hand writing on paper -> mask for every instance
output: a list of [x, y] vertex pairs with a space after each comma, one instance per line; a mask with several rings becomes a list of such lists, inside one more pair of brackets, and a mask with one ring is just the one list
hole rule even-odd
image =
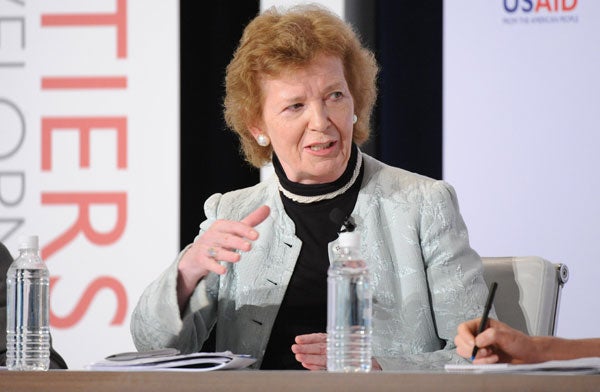
[[474, 319], [460, 324], [457, 329], [457, 334], [454, 340], [457, 347], [457, 354], [468, 358], [475, 344], [479, 347], [474, 364], [486, 364], [498, 362], [504, 362], [516, 364], [522, 363], [533, 362], [531, 357], [537, 351], [534, 345], [531, 344], [533, 338], [509, 327], [505, 324], [493, 319], [489, 320], [490, 326], [480, 334], [476, 334], [480, 319]]
[[253, 228], [269, 217], [270, 211], [269, 206], [261, 206], [240, 221], [222, 220], [217, 220], [205, 231], [200, 235], [182, 257], [178, 267], [179, 272], [177, 289], [180, 311], [184, 307], [199, 281], [210, 272], [225, 274], [227, 270], [226, 266], [221, 265], [219, 261], [234, 263], [240, 261], [241, 257], [237, 250], [246, 252], [251, 249], [251, 242], [258, 239], [259, 233]]

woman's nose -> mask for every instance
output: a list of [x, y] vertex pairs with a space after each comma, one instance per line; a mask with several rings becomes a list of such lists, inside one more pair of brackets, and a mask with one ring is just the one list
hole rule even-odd
[[309, 113], [310, 117], [309, 121], [308, 128], [314, 131], [320, 132], [324, 132], [328, 127], [330, 123], [329, 117], [327, 109], [324, 104], [313, 104]]

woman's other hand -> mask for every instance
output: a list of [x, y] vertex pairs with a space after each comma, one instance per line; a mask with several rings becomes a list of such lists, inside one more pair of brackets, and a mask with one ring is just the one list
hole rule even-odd
[[291, 346], [292, 351], [295, 355], [296, 360], [301, 363], [304, 368], [311, 370], [326, 370], [327, 366], [327, 333], [313, 333], [311, 334], [300, 335], [295, 338], [295, 344]]
[[[295, 338], [296, 344], [292, 345], [291, 349], [295, 356], [296, 360], [302, 364], [306, 369], [313, 370], [327, 370], [327, 333], [314, 333], [312, 334], [300, 335]], [[372, 370], [381, 370], [381, 366], [373, 357], [372, 362]]]

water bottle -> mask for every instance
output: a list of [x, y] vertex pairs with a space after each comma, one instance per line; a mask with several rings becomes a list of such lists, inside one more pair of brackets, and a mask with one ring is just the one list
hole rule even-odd
[[33, 236], [19, 238], [19, 256], [11, 265], [7, 273], [7, 345], [6, 362], [8, 370], [48, 370], [50, 359], [49, 302], [49, 271], [39, 255], [38, 236]]
[[339, 234], [338, 243], [338, 254], [330, 265], [328, 272], [327, 354], [327, 370], [337, 372], [370, 372], [372, 363], [371, 344], [372, 294], [369, 271], [366, 264], [359, 251], [360, 237], [357, 231], [347, 231]]

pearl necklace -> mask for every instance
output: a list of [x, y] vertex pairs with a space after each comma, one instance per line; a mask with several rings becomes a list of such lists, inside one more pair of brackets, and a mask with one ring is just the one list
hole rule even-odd
[[283, 195], [292, 200], [299, 203], [312, 203], [324, 200], [328, 200], [333, 198], [346, 192], [355, 182], [359, 175], [362, 164], [362, 154], [359, 149], [357, 156], [357, 160], [352, 177], [344, 186], [337, 190], [326, 194], [314, 196], [308, 196], [298, 195], [291, 192], [285, 189], [281, 184], [278, 177], [276, 175], [279, 190]]

